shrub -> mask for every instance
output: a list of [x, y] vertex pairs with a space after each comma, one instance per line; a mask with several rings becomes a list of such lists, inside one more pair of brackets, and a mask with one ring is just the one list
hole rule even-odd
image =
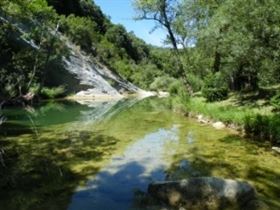
[[269, 138], [269, 120], [267, 116], [257, 115], [252, 117], [250, 117], [246, 116], [244, 121], [245, 123], [244, 127], [245, 131], [248, 136], [251, 136], [259, 140], [264, 140]]
[[204, 88], [202, 92], [204, 97], [208, 100], [207, 101], [211, 102], [216, 101], [220, 101], [226, 99], [228, 96], [228, 89], [223, 87], [219, 88]]
[[216, 73], [208, 76], [205, 81], [205, 85], [202, 92], [204, 97], [210, 102], [216, 101], [220, 101], [226, 99], [228, 96], [228, 87], [226, 79], [220, 73]]
[[278, 114], [273, 116], [270, 122], [270, 126], [271, 136], [272, 143], [279, 144], [280, 144], [280, 115]]
[[40, 89], [40, 85], [36, 83], [34, 84], [29, 88], [29, 92], [33, 93], [33, 94], [37, 95]]
[[172, 77], [166, 76], [163, 76], [155, 78], [155, 80], [151, 83], [150, 88], [152, 90], [156, 90], [169, 91], [170, 87], [171, 84], [177, 81], [176, 80], [176, 79]]
[[244, 128], [246, 135], [262, 141], [269, 141], [273, 144], [280, 144], [280, 117], [279, 115], [267, 116], [259, 115], [255, 115], [257, 116], [247, 116], [244, 121]]
[[183, 103], [187, 102], [189, 100], [189, 96], [188, 92], [185, 87], [185, 86], [182, 82], [178, 80], [174, 80], [170, 85], [169, 83], [168, 92], [169, 92], [171, 96], [179, 96], [179, 97]]
[[63, 86], [59, 86], [57, 87], [50, 88], [46, 87], [42, 88], [41, 92], [40, 93], [40, 94], [43, 98], [52, 99], [61, 97], [65, 95], [65, 87]]
[[188, 84], [189, 84], [194, 92], [197, 92], [201, 90], [203, 86], [203, 82], [200, 78], [193, 74], [188, 74], [187, 79]]
[[72, 14], [65, 18], [61, 16], [61, 30], [68, 35], [75, 44], [80, 45], [83, 50], [90, 51], [93, 45], [93, 43], [97, 43], [99, 39], [99, 36], [97, 32], [96, 34], [97, 28], [96, 23], [91, 20], [90, 18], [84, 17], [77, 17]]
[[270, 103], [274, 108], [276, 111], [280, 111], [280, 92], [278, 93], [273, 97], [271, 98]]

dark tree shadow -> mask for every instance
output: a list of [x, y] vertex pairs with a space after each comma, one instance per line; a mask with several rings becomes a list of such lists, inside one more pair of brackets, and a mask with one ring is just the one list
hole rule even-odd
[[[103, 161], [104, 158], [109, 157], [116, 148], [116, 143], [119, 140], [109, 136], [100, 135], [93, 132], [73, 130], [71, 132], [55, 133], [50, 132], [39, 137], [34, 136], [19, 137], [16, 141], [13, 139], [0, 140], [1, 153], [0, 170], [0, 209], [11, 210], [17, 209], [18, 210], [25, 209], [56, 210], [66, 209], [71, 199], [72, 194], [76, 187], [87, 179], [87, 177], [96, 174], [99, 170], [98, 162]], [[76, 165], [79, 170], [74, 170]]]
[[[218, 172], [223, 175], [222, 178], [239, 179], [248, 181], [256, 188], [257, 194], [259, 199], [268, 205], [270, 209], [279, 209], [280, 205], [278, 201], [280, 198], [280, 174], [275, 170], [267, 168], [272, 164], [266, 165], [264, 161], [260, 162], [263, 164], [258, 163], [258, 154], [260, 158], [264, 158], [264, 152], [270, 152], [271, 148], [267, 144], [253, 141], [249, 139], [244, 139], [237, 135], [229, 135], [218, 140], [221, 142], [227, 144], [227, 150], [223, 151], [223, 148], [215, 149], [209, 153], [204, 153], [197, 147], [193, 147], [189, 152], [191, 155], [190, 159], [180, 159], [180, 157], [174, 158], [179, 161], [174, 162], [168, 171], [170, 175], [170, 180], [183, 177], [185, 178], [189, 178], [205, 176], [213, 176], [213, 172]], [[237, 153], [240, 148], [244, 153]], [[249, 208], [252, 209], [257, 208], [257, 206], [253, 206]], [[239, 156], [246, 153], [246, 157]], [[230, 155], [224, 154], [230, 151]], [[254, 156], [254, 158], [250, 158], [250, 156]], [[219, 143], [217, 146], [221, 146]], [[236, 155], [234, 151], [237, 151]], [[231, 157], [228, 159], [225, 157]], [[235, 160], [232, 163], [231, 160]]]

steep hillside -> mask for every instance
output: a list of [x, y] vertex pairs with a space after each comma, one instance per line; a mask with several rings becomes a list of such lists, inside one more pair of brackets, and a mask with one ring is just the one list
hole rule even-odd
[[148, 88], [153, 81], [154, 77], [164, 75], [160, 68], [160, 62], [152, 55], [151, 48], [131, 33], [126, 32], [123, 26], [113, 24], [93, 2], [85, 0], [55, 1], [36, 0], [31, 2], [24, 2], [16, 0], [1, 2], [0, 18], [0, 43], [1, 47], [0, 58], [1, 83], [0, 96], [2, 100], [23, 98], [32, 95], [38, 95], [42, 97], [58, 97], [68, 94], [77, 94], [81, 96], [103, 95], [118, 96], [127, 93], [143, 93], [143, 90], [132, 84], [133, 83], [143, 88]]

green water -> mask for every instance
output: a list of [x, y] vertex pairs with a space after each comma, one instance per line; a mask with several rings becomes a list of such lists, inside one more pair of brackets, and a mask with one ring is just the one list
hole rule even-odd
[[257, 189], [259, 198], [268, 204], [271, 209], [280, 209], [280, 156], [272, 152], [268, 146], [257, 144], [239, 137], [233, 132], [229, 130], [218, 131], [209, 126], [199, 124], [193, 120], [171, 111], [167, 99], [147, 99], [140, 101], [131, 99], [116, 102], [82, 103], [61, 101], [45, 103], [24, 109], [16, 108], [4, 109], [3, 113], [7, 120], [0, 128], [0, 209], [11, 210], [16, 209], [37, 210], [54, 210], [59, 209], [80, 210], [95, 209], [93, 210], [113, 209], [120, 210], [140, 208], [135, 195], [138, 190], [145, 191], [151, 181], [170, 179], [179, 179], [200, 176], [214, 176], [244, 180], [250, 183]]

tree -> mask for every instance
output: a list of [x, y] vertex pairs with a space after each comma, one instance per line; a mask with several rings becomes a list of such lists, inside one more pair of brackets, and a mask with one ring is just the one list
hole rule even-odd
[[177, 0], [135, 0], [134, 6], [135, 6], [137, 13], [138, 11], [138, 16], [135, 18], [138, 20], [152, 20], [157, 22], [158, 23], [155, 27], [154, 30], [158, 27], [162, 27], [167, 30], [168, 36], [168, 40], [172, 45], [175, 50], [178, 51], [178, 47], [175, 33], [174, 32], [172, 27], [173, 23], [175, 20], [177, 12], [177, 7], [178, 3]]

